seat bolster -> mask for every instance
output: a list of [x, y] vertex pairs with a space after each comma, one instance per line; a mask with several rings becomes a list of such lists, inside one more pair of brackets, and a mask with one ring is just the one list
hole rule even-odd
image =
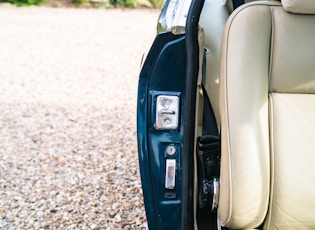
[[221, 58], [220, 91], [221, 133], [222, 138], [221, 157], [221, 185], [219, 207], [219, 218], [223, 226], [233, 229], [246, 229], [259, 227], [263, 222], [266, 216], [269, 201], [270, 179], [268, 111], [268, 85], [269, 63], [272, 21], [270, 5], [280, 5], [276, 2], [255, 2], [239, 8], [234, 12], [229, 19], [223, 36]]

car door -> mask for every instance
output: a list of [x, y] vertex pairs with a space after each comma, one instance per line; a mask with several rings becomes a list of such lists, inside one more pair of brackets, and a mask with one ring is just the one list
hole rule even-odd
[[139, 161], [143, 193], [148, 224], [150, 229], [191, 229], [197, 226], [196, 215], [196, 196], [198, 192], [195, 187], [195, 168], [196, 156], [195, 151], [196, 139], [196, 106], [198, 102], [197, 92], [201, 77], [203, 56], [202, 31], [197, 27], [204, 0], [171, 0], [166, 1], [158, 22], [158, 33], [144, 63], [139, 77], [137, 109], [137, 128]]

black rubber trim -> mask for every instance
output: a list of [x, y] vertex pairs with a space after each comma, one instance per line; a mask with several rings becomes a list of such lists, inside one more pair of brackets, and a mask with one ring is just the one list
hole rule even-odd
[[233, 0], [233, 6], [234, 10], [245, 3], [245, 1], [243, 0]]
[[186, 48], [187, 56], [186, 79], [186, 85], [184, 101], [184, 113], [185, 117], [184, 122], [183, 145], [182, 160], [182, 184], [181, 191], [182, 195], [181, 214], [181, 230], [194, 229], [194, 210], [193, 206], [194, 190], [194, 155], [195, 123], [196, 99], [196, 94], [199, 64], [198, 28], [199, 18], [204, 4], [204, 0], [192, 0], [192, 2], [188, 14], [186, 24]]

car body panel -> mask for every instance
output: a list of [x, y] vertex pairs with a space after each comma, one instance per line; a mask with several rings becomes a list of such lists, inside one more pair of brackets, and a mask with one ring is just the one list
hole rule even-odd
[[[199, 76], [201, 66], [199, 62], [203, 60], [203, 48], [199, 49], [199, 28], [198, 23], [204, 0], [192, 1], [182, 0], [184, 1], [167, 1], [160, 17], [158, 29], [163, 29], [157, 36], [143, 65], [140, 75], [138, 90], [137, 126], [139, 161], [143, 192], [148, 223], [150, 229], [192, 229], [196, 223], [195, 216], [197, 212], [195, 208], [196, 199], [194, 186], [195, 180], [195, 127], [197, 80]], [[160, 95], [178, 97], [179, 105], [178, 127], [170, 130], [157, 128], [156, 119], [157, 100]], [[172, 161], [176, 161], [175, 178], [175, 186], [172, 190], [167, 188], [167, 164]], [[168, 154], [166, 149], [170, 146], [174, 147], [176, 153], [172, 155]], [[189, 22], [186, 28], [186, 18]], [[163, 19], [166, 24], [162, 25]], [[167, 9], [168, 5], [172, 8]]]
[[[184, 80], [186, 75], [185, 70], [186, 63], [185, 44], [185, 37], [182, 35], [173, 35], [171, 32], [158, 35], [150, 51], [144, 64], [140, 75], [138, 93], [138, 118], [137, 122], [139, 162], [140, 166], [144, 198], [148, 222], [150, 229], [165, 229], [171, 227], [178, 230], [181, 211], [181, 162], [180, 153], [182, 148], [183, 130], [183, 122], [181, 122], [185, 115], [181, 112], [184, 108], [180, 107], [179, 126], [176, 130], [164, 131], [155, 128], [155, 116], [156, 100], [158, 95], [166, 95], [177, 96], [181, 102], [184, 96], [185, 84]], [[175, 189], [168, 191], [164, 185], [165, 181], [166, 159], [176, 159], [176, 172]], [[170, 145], [174, 146], [177, 152], [171, 157], [166, 152], [166, 148]]]

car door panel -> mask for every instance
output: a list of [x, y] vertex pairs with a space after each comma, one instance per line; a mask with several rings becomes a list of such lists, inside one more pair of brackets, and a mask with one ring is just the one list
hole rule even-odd
[[[181, 209], [181, 156], [183, 133], [183, 98], [185, 94], [186, 60], [185, 39], [185, 35], [174, 35], [171, 33], [164, 33], [158, 35], [147, 57], [140, 74], [138, 93], [138, 119], [137, 121], [139, 160], [144, 197], [148, 222], [150, 229], [170, 229], [178, 229], [178, 222], [180, 221]], [[165, 129], [157, 128], [156, 123], [157, 98], [160, 96], [168, 96], [178, 98], [178, 124], [176, 129]], [[167, 162], [175, 162], [175, 187], [171, 189], [166, 189], [166, 166]], [[171, 154], [167, 153], [167, 149], [170, 145], [175, 149], [175, 153]]]

